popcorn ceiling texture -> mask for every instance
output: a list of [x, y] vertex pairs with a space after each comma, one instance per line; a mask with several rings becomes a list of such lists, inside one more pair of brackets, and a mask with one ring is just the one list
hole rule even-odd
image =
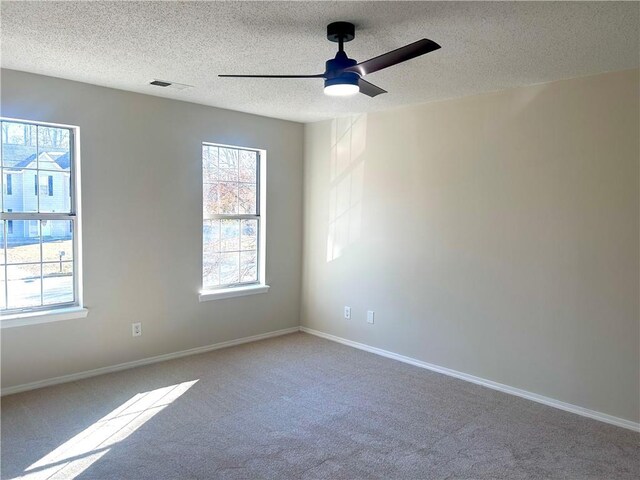
[[[301, 122], [316, 121], [342, 115], [371, 111], [605, 72], [638, 67], [640, 5], [636, 2], [195, 2], [3, 2], [1, 6], [2, 24], [2, 67]], [[366, 77], [391, 93], [372, 99], [361, 95], [347, 100], [324, 97], [321, 79], [301, 80], [219, 79], [217, 74], [312, 74], [324, 71], [324, 62], [335, 54], [336, 45], [326, 40], [325, 25], [338, 19], [356, 23], [356, 40], [346, 45], [349, 56], [361, 61], [425, 37], [442, 44], [442, 49], [402, 65]], [[157, 78], [196, 86], [185, 91], [162, 89], [147, 84]]]

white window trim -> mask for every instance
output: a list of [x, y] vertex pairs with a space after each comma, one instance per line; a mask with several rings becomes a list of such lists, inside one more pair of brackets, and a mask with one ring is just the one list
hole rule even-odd
[[254, 284], [252, 285], [245, 285], [237, 287], [226, 288], [211, 290], [204, 290], [200, 292], [199, 297], [200, 302], [230, 298], [251, 295], [265, 293], [269, 292], [270, 286], [265, 284]]
[[[76, 293], [76, 304], [57, 307], [53, 306], [49, 309], [16, 312], [0, 316], [0, 329], [46, 323], [79, 318], [86, 318], [89, 310], [83, 306], [83, 265], [82, 242], [81, 185], [81, 172], [80, 129], [78, 126], [34, 120], [23, 119], [1, 116], [2, 121], [24, 123], [54, 127], [67, 128], [73, 131], [73, 172], [71, 178], [73, 183], [75, 215], [74, 282], [74, 286]], [[4, 178], [0, 179], [4, 185]]]
[[205, 140], [204, 144], [216, 145], [221, 147], [238, 148], [245, 148], [249, 150], [254, 150], [259, 152], [259, 197], [260, 213], [258, 218], [260, 235], [259, 234], [258, 254], [259, 264], [258, 268], [259, 272], [258, 282], [254, 284], [244, 284], [232, 287], [224, 287], [212, 289], [201, 289], [199, 293], [199, 301], [203, 302], [244, 296], [257, 294], [268, 293], [270, 287], [266, 282], [266, 258], [267, 254], [266, 243], [266, 232], [267, 204], [266, 200], [267, 182], [267, 154], [266, 150], [220, 143], [213, 141], [209, 142]]
[[90, 310], [77, 306], [66, 308], [58, 308], [44, 311], [22, 312], [3, 316], [0, 322], [0, 329], [32, 325], [87, 317]]

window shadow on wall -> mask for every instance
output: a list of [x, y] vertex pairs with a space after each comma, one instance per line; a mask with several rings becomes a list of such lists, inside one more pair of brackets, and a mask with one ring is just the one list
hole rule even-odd
[[344, 118], [334, 119], [331, 126], [331, 155], [329, 201], [329, 218], [327, 248], [327, 263], [340, 257], [348, 246], [353, 244], [360, 238], [361, 230], [362, 206], [365, 161], [363, 156], [366, 146], [367, 114], [363, 114]]

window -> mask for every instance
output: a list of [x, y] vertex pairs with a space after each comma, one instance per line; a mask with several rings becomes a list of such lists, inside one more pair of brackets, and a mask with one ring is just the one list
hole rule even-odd
[[50, 175], [46, 175], [40, 174], [35, 177], [35, 195], [48, 196], [53, 196], [53, 177]]
[[264, 284], [264, 232], [260, 198], [261, 190], [261, 162], [265, 153], [257, 150], [210, 144], [205, 143], [202, 147], [203, 179], [203, 290], [206, 291]]
[[[0, 118], [1, 134], [0, 140], [2, 178], [7, 182], [3, 191], [0, 224], [0, 310], [3, 316], [24, 312], [52, 310], [63, 307], [80, 306], [78, 272], [78, 222], [76, 197], [77, 191], [75, 144], [76, 128], [57, 126]], [[70, 188], [54, 188], [54, 184], [64, 186], [68, 181]]]

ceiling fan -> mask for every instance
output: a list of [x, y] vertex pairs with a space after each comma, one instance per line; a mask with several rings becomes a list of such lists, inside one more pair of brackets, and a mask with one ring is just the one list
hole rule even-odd
[[325, 72], [321, 74], [309, 75], [219, 75], [219, 77], [252, 78], [324, 78], [324, 93], [331, 96], [348, 96], [360, 92], [370, 97], [374, 97], [387, 92], [383, 89], [364, 80], [364, 76], [406, 61], [441, 48], [437, 43], [427, 39], [422, 39], [405, 46], [359, 63], [355, 60], [348, 57], [344, 50], [344, 43], [353, 40], [355, 36], [355, 26], [348, 22], [334, 22], [327, 26], [327, 39], [338, 44], [338, 51], [335, 58], [327, 61]]

